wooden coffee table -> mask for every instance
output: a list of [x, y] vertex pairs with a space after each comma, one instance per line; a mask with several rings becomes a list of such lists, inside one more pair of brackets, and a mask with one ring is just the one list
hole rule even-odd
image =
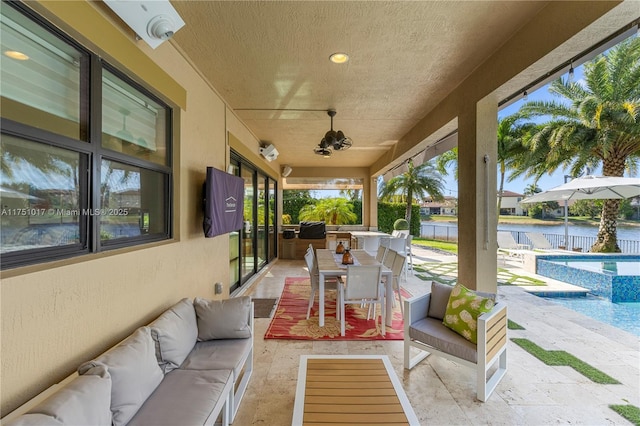
[[292, 426], [332, 424], [374, 425], [378, 424], [395, 425], [420, 425], [387, 355], [337, 355], [302, 355], [300, 361]]

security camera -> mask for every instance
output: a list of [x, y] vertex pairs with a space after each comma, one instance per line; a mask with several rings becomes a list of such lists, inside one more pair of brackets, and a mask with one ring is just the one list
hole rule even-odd
[[260, 154], [264, 156], [266, 160], [270, 162], [276, 159], [279, 154], [278, 150], [276, 149], [274, 145], [271, 144], [265, 147], [261, 147], [259, 150]]
[[163, 40], [167, 40], [173, 36], [174, 32], [174, 23], [168, 16], [164, 15], [159, 15], [150, 20], [147, 26], [147, 32], [150, 37], [154, 37]]
[[164, 42], [169, 39], [180, 29], [186, 24], [168, 0], [103, 0], [106, 5], [111, 9], [136, 33], [137, 39], [142, 39], [154, 49]]
[[288, 165], [284, 165], [282, 171], [282, 176], [286, 178], [287, 177], [292, 173], [292, 167]]

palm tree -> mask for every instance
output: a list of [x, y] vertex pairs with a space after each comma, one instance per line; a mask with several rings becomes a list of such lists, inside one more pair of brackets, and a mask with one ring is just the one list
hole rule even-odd
[[452, 149], [441, 154], [435, 159], [435, 163], [437, 171], [443, 175], [448, 175], [447, 167], [453, 163], [454, 167], [454, 178], [458, 181], [458, 147], [451, 148]]
[[362, 190], [356, 189], [343, 189], [339, 191], [339, 195], [346, 198], [351, 201], [361, 200], [359, 199], [361, 198], [360, 191]]
[[524, 195], [528, 197], [529, 197], [538, 193], [542, 192], [542, 189], [536, 184], [538, 183], [533, 183], [528, 185], [527, 185], [524, 190]]
[[353, 211], [353, 204], [344, 198], [326, 198], [320, 200], [315, 204], [309, 204], [304, 206], [300, 211], [299, 218], [303, 221], [311, 220], [312, 221], [323, 221], [329, 225], [353, 224], [357, 219], [357, 215]]
[[389, 199], [396, 195], [400, 195], [407, 205], [406, 209], [405, 218], [410, 225], [411, 221], [411, 214], [414, 198], [424, 199], [429, 196], [433, 199], [438, 201], [444, 199], [443, 195], [444, 187], [442, 176], [437, 172], [436, 167], [432, 162], [425, 162], [418, 166], [414, 166], [410, 159], [408, 165], [408, 170], [404, 173], [391, 179], [380, 186], [379, 195], [379, 199]]
[[536, 127], [533, 123], [521, 123], [522, 118], [518, 113], [499, 119], [497, 131], [497, 162], [499, 167], [500, 175], [498, 194], [497, 213], [499, 218], [501, 208], [502, 196], [504, 189], [504, 182], [507, 168], [510, 164], [518, 161], [521, 156], [525, 155], [527, 149], [523, 143], [524, 138]]
[[[536, 127], [533, 123], [521, 123], [522, 117], [517, 113], [499, 120], [497, 131], [497, 157], [500, 174], [498, 193], [497, 213], [499, 217], [501, 206], [502, 196], [507, 168], [513, 163], [518, 162], [520, 157], [526, 154], [527, 149], [523, 143], [524, 138]], [[442, 154], [436, 158], [436, 167], [439, 172], [446, 175], [448, 164], [454, 163], [454, 168], [455, 178], [458, 179], [458, 148], [456, 147]]]
[[[579, 175], [585, 166], [596, 167], [601, 165], [604, 176], [622, 177], [626, 169], [635, 174], [640, 156], [640, 38], [626, 40], [610, 50], [607, 55], [600, 55], [585, 66], [585, 84], [574, 83], [561, 78], [550, 85], [550, 92], [564, 99], [564, 101], [530, 102], [521, 107], [520, 113], [529, 117], [551, 117], [548, 122], [541, 124], [528, 142], [530, 150], [528, 160], [520, 166], [520, 172], [539, 177], [546, 173], [552, 173], [561, 167], [570, 169], [572, 175]], [[616, 231], [620, 200], [605, 200], [596, 242], [590, 249], [594, 252], [619, 252]]]

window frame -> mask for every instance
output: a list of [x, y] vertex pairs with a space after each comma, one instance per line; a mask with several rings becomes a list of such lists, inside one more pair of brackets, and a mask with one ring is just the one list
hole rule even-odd
[[[79, 176], [84, 176], [78, 183], [78, 194], [79, 209], [101, 209], [101, 165], [103, 160], [112, 161], [159, 174], [162, 179], [165, 198], [162, 210], [165, 219], [162, 232], [115, 239], [111, 241], [100, 241], [100, 216], [81, 214], [79, 221], [79, 243], [0, 253], [0, 270], [8, 269], [123, 248], [172, 239], [174, 231], [174, 200], [173, 133], [176, 114], [173, 107], [161, 99], [159, 95], [130, 77], [126, 71], [103, 59], [96, 53], [85, 47], [57, 28], [23, 4], [3, 1], [3, 5], [25, 16], [33, 26], [39, 26], [52, 36], [75, 49], [81, 53], [79, 89], [79, 136], [75, 139], [0, 116], [0, 133], [18, 138], [79, 153]], [[165, 115], [164, 135], [166, 148], [166, 162], [162, 164], [102, 147], [102, 70], [106, 70], [125, 83], [160, 105]]]

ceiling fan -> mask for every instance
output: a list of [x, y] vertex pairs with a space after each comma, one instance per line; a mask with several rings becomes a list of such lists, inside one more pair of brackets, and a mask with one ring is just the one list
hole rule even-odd
[[317, 147], [314, 148], [314, 152], [325, 157], [330, 157], [332, 153], [332, 150], [341, 151], [345, 150], [351, 147], [353, 143], [351, 139], [345, 135], [341, 130], [337, 131], [333, 130], [333, 118], [336, 114], [336, 110], [328, 110], [327, 113], [331, 119], [331, 128], [325, 135]]

